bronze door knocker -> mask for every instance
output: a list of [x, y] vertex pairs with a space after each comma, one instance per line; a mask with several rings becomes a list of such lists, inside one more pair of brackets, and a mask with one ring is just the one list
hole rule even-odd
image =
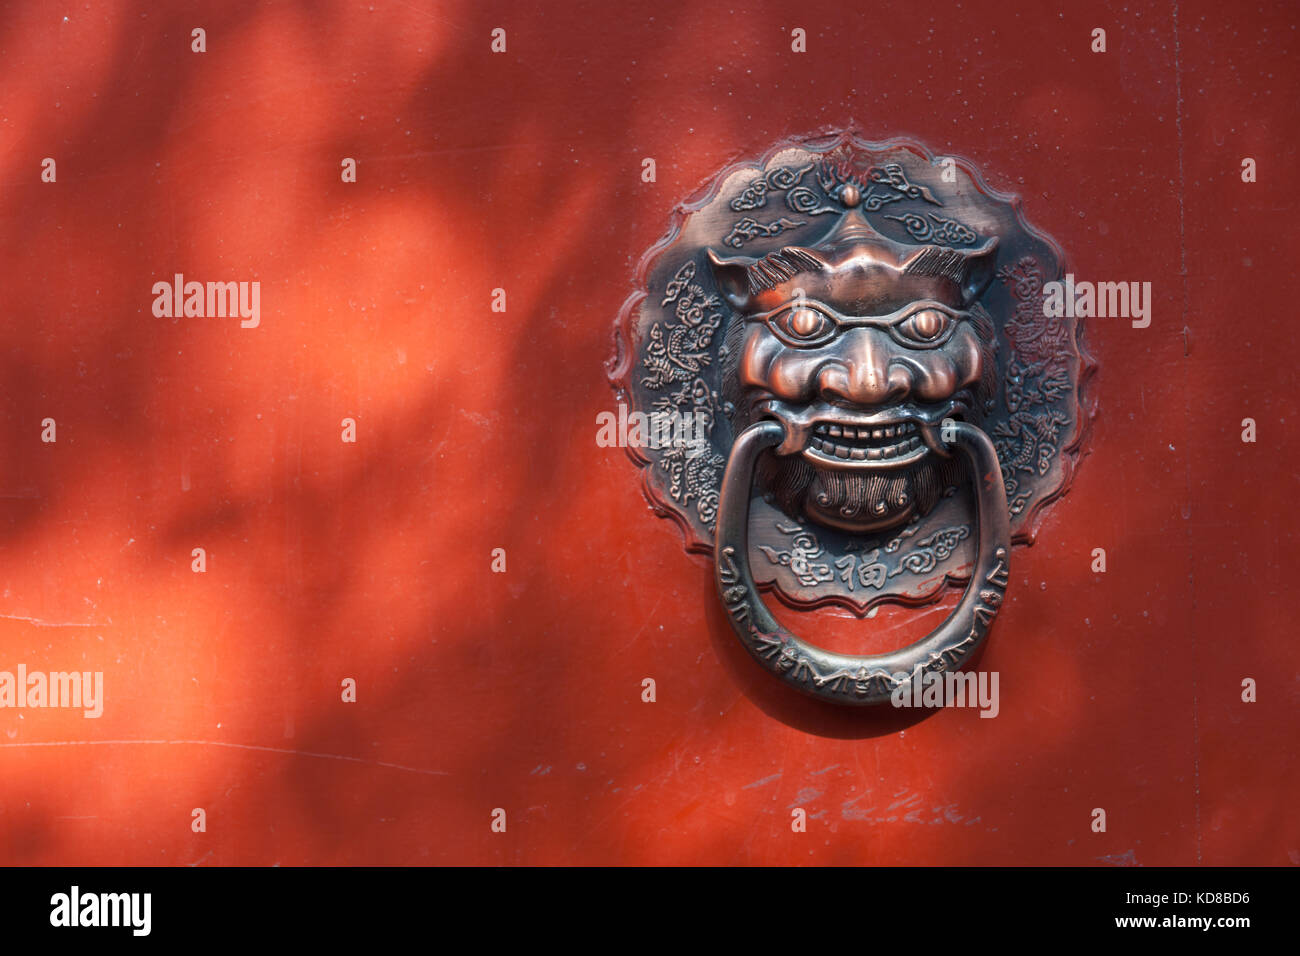
[[[1090, 413], [1083, 390], [1092, 368], [1075, 318], [1044, 316], [1042, 287], [1065, 272], [1060, 248], [1025, 222], [1014, 199], [993, 192], [969, 165], [899, 140], [876, 145], [842, 134], [779, 146], [762, 161], [725, 169], [698, 200], [678, 209], [670, 233], [642, 259], [641, 288], [619, 317], [619, 350], [610, 373], [618, 394], [634, 411], [700, 422], [686, 440], [631, 446], [652, 505], [681, 524], [691, 550], [713, 553], [718, 594], [741, 641], [764, 667], [805, 693], [840, 703], [871, 704], [887, 700], [896, 687], [926, 671], [957, 670], [982, 642], [1003, 601], [1012, 543], [1030, 543], [1041, 511], [1069, 487]], [[882, 601], [916, 605], [937, 599], [949, 583], [965, 587], [960, 601], [939, 628], [901, 651], [865, 656], [832, 653], [784, 629], [760, 599], [760, 588], [799, 609], [834, 604], [863, 616]]]

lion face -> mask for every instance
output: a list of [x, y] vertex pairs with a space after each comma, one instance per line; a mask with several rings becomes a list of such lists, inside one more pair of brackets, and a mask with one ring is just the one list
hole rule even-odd
[[945, 417], [979, 423], [994, 385], [994, 339], [992, 322], [975, 301], [991, 277], [996, 239], [975, 250], [901, 245], [875, 232], [858, 209], [850, 209], [826, 238], [812, 248], [788, 247], [757, 260], [710, 257], [719, 287], [736, 310], [726, 343], [735, 371], [737, 428], [761, 418], [776, 418], [787, 427], [785, 450], [799, 450], [764, 463], [761, 477], [785, 510], [846, 531], [871, 532], [892, 528], [928, 511], [961, 476], [939, 439], [937, 428]]

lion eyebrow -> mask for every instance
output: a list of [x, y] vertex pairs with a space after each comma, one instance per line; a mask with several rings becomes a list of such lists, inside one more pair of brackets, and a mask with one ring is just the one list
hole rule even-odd
[[930, 245], [915, 255], [904, 268], [904, 274], [945, 277], [955, 282], [962, 282], [967, 271], [968, 256], [957, 250]]
[[805, 250], [794, 247], [787, 247], [768, 254], [747, 267], [746, 271], [751, 295], [770, 289], [802, 273], [819, 271], [823, 266], [820, 260]]

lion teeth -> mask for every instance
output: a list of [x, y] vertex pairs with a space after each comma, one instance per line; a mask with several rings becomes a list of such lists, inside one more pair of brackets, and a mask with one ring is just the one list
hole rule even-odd
[[914, 422], [900, 422], [892, 425], [858, 426], [817, 422], [813, 426], [809, 441], [809, 447], [818, 451], [825, 457], [851, 461], [881, 461], [910, 454], [923, 444]]

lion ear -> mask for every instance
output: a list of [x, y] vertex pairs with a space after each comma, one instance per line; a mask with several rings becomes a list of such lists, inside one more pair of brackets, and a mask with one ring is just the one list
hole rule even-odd
[[962, 287], [963, 303], [968, 306], [980, 297], [994, 277], [997, 258], [997, 253], [999, 241], [997, 237], [991, 237], [982, 247], [964, 253], [966, 257], [966, 266]]
[[751, 298], [748, 270], [757, 260], [747, 257], [722, 258], [709, 248], [707, 254], [710, 266], [719, 291], [738, 311], [744, 311], [749, 305]]

